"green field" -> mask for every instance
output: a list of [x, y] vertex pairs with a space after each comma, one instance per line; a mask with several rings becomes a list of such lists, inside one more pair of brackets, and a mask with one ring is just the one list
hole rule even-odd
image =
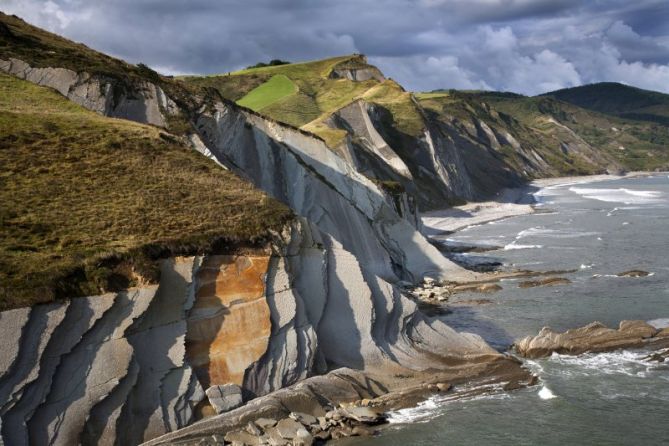
[[295, 94], [298, 90], [297, 86], [287, 77], [283, 73], [272, 77], [267, 81], [252, 90], [237, 102], [240, 105], [251, 109], [255, 111], [259, 111], [268, 106], [280, 100], [285, 97]]
[[154, 127], [100, 116], [69, 101], [54, 91], [5, 75], [0, 75], [0, 311], [61, 298], [95, 294], [157, 280], [157, 259], [169, 256], [211, 252], [234, 252], [239, 248], [264, 246], [270, 230], [279, 230], [292, 215], [289, 209], [200, 154], [182, 145], [179, 140]]

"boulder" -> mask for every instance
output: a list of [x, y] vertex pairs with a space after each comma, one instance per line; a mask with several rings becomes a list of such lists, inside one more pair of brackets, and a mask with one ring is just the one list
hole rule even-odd
[[297, 438], [299, 432], [305, 430], [304, 426], [300, 423], [290, 418], [286, 418], [278, 422], [276, 426], [278, 433], [282, 438], [291, 440]]
[[277, 424], [277, 420], [269, 418], [259, 418], [254, 421], [254, 424], [264, 431], [265, 430], [271, 427], [273, 427]]
[[344, 418], [350, 419], [360, 423], [370, 424], [374, 424], [382, 422], [385, 420], [385, 415], [380, 414], [370, 407], [351, 406], [345, 408], [339, 409]]
[[289, 416], [292, 419], [306, 426], [318, 424], [317, 418], [312, 415], [300, 412], [291, 412]]
[[222, 385], [210, 386], [206, 391], [206, 394], [212, 407], [216, 410], [217, 414], [223, 413], [237, 408], [243, 405], [242, 391], [241, 387], [235, 384], [226, 384]]

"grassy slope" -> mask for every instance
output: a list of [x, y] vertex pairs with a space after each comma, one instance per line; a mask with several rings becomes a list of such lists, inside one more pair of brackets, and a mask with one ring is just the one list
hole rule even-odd
[[121, 79], [145, 79], [149, 77], [156, 78], [156, 73], [93, 50], [82, 44], [74, 42], [31, 25], [17, 17], [0, 13], [0, 58], [4, 59], [15, 58], [20, 59], [35, 67], [58, 67], [67, 68], [77, 72], [84, 71], [94, 74], [100, 74]]
[[272, 77], [267, 81], [252, 90], [236, 103], [256, 111], [263, 109], [271, 104], [297, 92], [298, 90], [295, 84], [288, 78], [284, 75], [279, 74]]
[[104, 290], [132, 285], [135, 273], [155, 280], [155, 258], [173, 253], [190, 253], [231, 249], [235, 243], [248, 245], [255, 241], [262, 242], [269, 230], [281, 227], [291, 216], [289, 209], [264, 195], [249, 184], [197, 153], [179, 145], [176, 140], [155, 128], [126, 121], [102, 117], [73, 104], [53, 91], [4, 75], [0, 76], [0, 309], [28, 305], [66, 296], [96, 294]]

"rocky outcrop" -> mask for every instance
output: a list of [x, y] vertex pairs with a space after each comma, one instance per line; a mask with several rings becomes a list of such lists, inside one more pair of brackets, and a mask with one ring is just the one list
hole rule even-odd
[[641, 348], [645, 347], [660, 348], [669, 347], [669, 334], [654, 327], [642, 321], [621, 321], [618, 329], [611, 329], [598, 322], [594, 322], [586, 326], [561, 333], [556, 332], [545, 326], [536, 337], [529, 336], [517, 342], [514, 347], [520, 355], [530, 358], [537, 358], [549, 356], [553, 353], [576, 355], [588, 352], [601, 352], [627, 348]]
[[333, 79], [347, 79], [353, 81], [361, 82], [371, 80], [376, 80], [380, 82], [384, 82], [385, 78], [379, 69], [374, 66], [368, 64], [365, 55], [357, 55], [349, 59], [336, 65], [330, 72], [329, 77]]
[[88, 109], [107, 116], [121, 118], [162, 127], [166, 125], [165, 115], [176, 113], [177, 105], [169, 98], [161, 88], [149, 82], [136, 82], [133, 86], [125, 85], [119, 81], [107, 77], [94, 75], [84, 72], [77, 72], [63, 68], [33, 68], [23, 61], [16, 59], [0, 60], [0, 71], [7, 73], [42, 86], [53, 88], [72, 101]]
[[196, 122], [197, 129], [203, 141], [220, 162], [231, 167], [254, 183], [259, 188], [286, 204], [317, 227], [320, 232], [330, 235], [364, 267], [374, 274], [392, 283], [400, 279], [415, 281], [426, 275], [441, 277], [472, 277], [470, 273], [444, 258], [416, 229], [412, 224], [400, 215], [377, 185], [359, 173], [348, 163], [328, 148], [322, 140], [240, 109], [219, 103], [214, 114], [202, 112]]
[[3, 350], [3, 371], [0, 376], [1, 430], [5, 444], [135, 444], [190, 424], [208, 404], [220, 410], [233, 407], [220, 391], [238, 383], [246, 401], [291, 385], [336, 367], [348, 367], [379, 375], [424, 372], [464, 362], [498, 360], [501, 356], [476, 335], [457, 333], [437, 318], [426, 317], [396, 286], [371, 272], [337, 241], [302, 219], [291, 224], [275, 243], [273, 255], [210, 256], [173, 259], [163, 262], [160, 284], [115, 294], [76, 299], [69, 302], [0, 313], [0, 331], [19, 348]]

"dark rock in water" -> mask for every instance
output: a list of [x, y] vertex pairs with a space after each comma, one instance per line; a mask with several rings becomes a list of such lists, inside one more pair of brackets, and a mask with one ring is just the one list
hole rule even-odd
[[493, 302], [492, 300], [486, 299], [472, 299], [470, 300], [466, 300], [454, 302], [449, 304], [449, 305], [454, 306], [476, 306], [492, 304]]
[[489, 293], [493, 293], [504, 289], [499, 285], [495, 283], [486, 283], [483, 284], [459, 285], [453, 288], [453, 292], [468, 292]]
[[626, 272], [618, 273], [617, 276], [620, 277], [645, 277], [649, 275], [650, 275], [650, 273], [646, 271], [640, 270], [631, 270]]
[[639, 348], [643, 347], [660, 348], [668, 346], [669, 342], [669, 336], [661, 335], [661, 331], [643, 321], [622, 321], [617, 330], [609, 328], [598, 322], [594, 322], [584, 327], [568, 330], [563, 333], [558, 333], [547, 327], [543, 328], [536, 337], [529, 336], [517, 342], [514, 347], [520, 355], [530, 358], [537, 358], [549, 356], [554, 352], [575, 355], [587, 352], [601, 352], [627, 348]]
[[519, 288], [529, 288], [541, 286], [552, 286], [568, 284], [573, 283], [569, 279], [560, 277], [548, 277], [550, 278], [545, 278], [537, 280], [531, 281], [523, 281], [518, 284]]

